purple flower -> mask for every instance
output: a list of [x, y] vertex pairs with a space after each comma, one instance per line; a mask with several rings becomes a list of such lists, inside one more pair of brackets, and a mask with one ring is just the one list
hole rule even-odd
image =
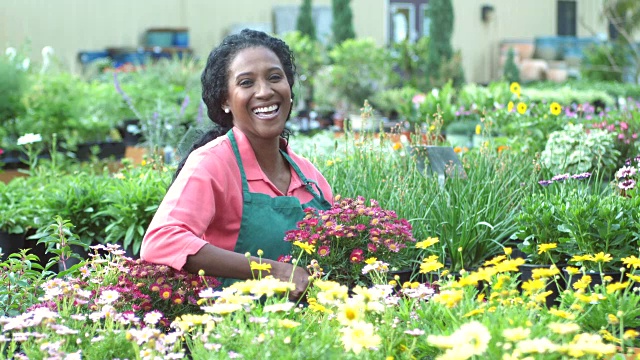
[[637, 173], [637, 171], [635, 167], [628, 166], [624, 166], [616, 172], [615, 177], [616, 175], [616, 179], [628, 178], [631, 177]]
[[565, 180], [569, 179], [570, 175], [568, 174], [563, 174], [559, 175], [553, 176], [551, 180], [553, 181], [562, 182]]
[[627, 190], [634, 189], [636, 184], [636, 181], [632, 179], [627, 179], [618, 184], [618, 187], [622, 190]]
[[204, 102], [200, 101], [198, 109], [197, 119], [197, 123], [200, 124], [202, 123], [204, 114], [204, 108], [203, 103]]
[[542, 180], [538, 182], [541, 186], [545, 187], [553, 183], [555, 181], [551, 180]]
[[180, 111], [180, 115], [181, 117], [184, 116], [185, 111], [187, 107], [189, 104], [190, 100], [189, 95], [186, 95], [181, 105]]
[[580, 180], [587, 179], [591, 177], [591, 173], [587, 172], [579, 174], [575, 174], [570, 177], [577, 180]]

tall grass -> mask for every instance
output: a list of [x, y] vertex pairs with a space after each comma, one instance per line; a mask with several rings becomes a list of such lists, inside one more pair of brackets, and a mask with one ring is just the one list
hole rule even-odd
[[[396, 211], [400, 217], [409, 219], [412, 224], [415, 237], [420, 240], [430, 236], [438, 236], [440, 241], [435, 250], [443, 259], [449, 261], [451, 270], [476, 267], [485, 260], [503, 251], [503, 245], [517, 229], [515, 220], [519, 201], [531, 188], [532, 180], [535, 175], [533, 159], [525, 154], [516, 154], [506, 151], [499, 153], [485, 149], [468, 153], [461, 158], [468, 178], [447, 178], [442, 187], [437, 178], [423, 175], [416, 167], [416, 160], [405, 147], [394, 150], [393, 143], [388, 137], [376, 138], [366, 134], [361, 138], [356, 138], [352, 135], [336, 140], [334, 151], [310, 151], [307, 155], [320, 169], [334, 189], [334, 193], [346, 197], [362, 196], [377, 199], [382, 207]], [[418, 252], [407, 252], [418, 261]]]

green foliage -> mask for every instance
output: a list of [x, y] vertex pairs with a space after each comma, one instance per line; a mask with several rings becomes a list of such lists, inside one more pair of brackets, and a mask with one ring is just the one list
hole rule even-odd
[[[629, 199], [613, 193], [607, 188], [601, 188], [597, 182], [589, 184], [588, 180], [569, 179], [562, 181], [556, 181], [527, 196], [522, 202], [517, 220], [518, 232], [516, 237], [524, 241], [519, 247], [527, 256], [529, 263], [542, 265], [551, 263], [566, 264], [575, 255], [594, 255], [601, 252], [612, 255], [614, 261], [602, 264], [602, 269], [599, 268], [598, 263], [590, 261], [572, 262], [572, 266], [584, 267], [591, 271], [597, 270], [614, 271], [622, 266], [620, 259], [636, 252], [640, 243], [640, 234], [636, 223], [637, 215], [637, 208], [640, 204], [640, 199]], [[553, 244], [557, 244], [556, 248], [544, 253], [538, 253], [538, 247], [542, 244]]]
[[[284, 35], [283, 39], [288, 45], [295, 56], [297, 77], [296, 82], [296, 86], [302, 89], [303, 100], [311, 100], [314, 96], [314, 87], [317, 73], [325, 61], [324, 57], [326, 56], [323, 48], [320, 42], [298, 31], [294, 31]], [[297, 97], [296, 101], [301, 101]]]
[[94, 220], [99, 219], [106, 224], [104, 230], [106, 236], [99, 240], [108, 243], [122, 243], [123, 248], [132, 250], [134, 254], [138, 254], [141, 246], [143, 236], [165, 194], [170, 182], [172, 173], [155, 162], [142, 167], [127, 167], [107, 184], [102, 200], [101, 211], [97, 212]]
[[453, 102], [455, 94], [455, 90], [451, 81], [443, 85], [442, 88], [435, 88], [426, 93], [422, 93], [407, 87], [401, 89], [402, 95], [402, 100], [397, 106], [397, 110], [403, 118], [411, 124], [414, 128], [418, 128], [420, 125], [430, 123], [438, 116], [442, 121], [441, 126], [446, 128], [455, 118], [455, 108]]
[[0, 182], [0, 230], [15, 234], [25, 234], [31, 229], [37, 229], [43, 221], [43, 215], [42, 198], [45, 191], [44, 185], [40, 179], [35, 177], [18, 177], [6, 184]]
[[30, 238], [38, 239], [38, 244], [45, 244], [47, 248], [47, 253], [54, 254], [44, 269], [49, 269], [55, 266], [60, 265], [58, 276], [62, 277], [73, 272], [76, 276], [80, 273], [76, 270], [83, 264], [81, 263], [68, 268], [67, 265], [69, 259], [85, 260], [78, 254], [74, 252], [74, 248], [83, 248], [87, 251], [89, 246], [86, 241], [81, 240], [78, 235], [73, 232], [74, 225], [68, 220], [64, 220], [61, 216], [56, 215], [53, 220], [54, 222], [49, 224], [45, 227], [40, 228], [36, 234]]
[[39, 265], [37, 256], [33, 254], [28, 254], [28, 250], [23, 250], [19, 253], [15, 253], [8, 256], [7, 260], [0, 262], [0, 317], [7, 316], [16, 316], [23, 313], [29, 307], [37, 303], [42, 291], [39, 286], [44, 279], [42, 266]]
[[[467, 177], [448, 178], [442, 186], [432, 186], [428, 194], [427, 205], [415, 213], [418, 223], [423, 223], [429, 235], [439, 237], [443, 252], [447, 260], [451, 261], [450, 269], [455, 272], [463, 268], [470, 269], [480, 266], [484, 261], [502, 253], [504, 245], [517, 230], [515, 222], [519, 201], [527, 189], [520, 184], [531, 176], [531, 168], [522, 165], [522, 156], [505, 152], [498, 154], [485, 152], [465, 154], [463, 162]], [[437, 184], [439, 179], [432, 177], [426, 181]]]
[[591, 47], [585, 51], [585, 56], [581, 64], [581, 77], [586, 80], [591, 81], [609, 81], [622, 82], [624, 68], [631, 65], [630, 58], [630, 48], [619, 43], [607, 43]]
[[555, 174], [568, 173], [596, 172], [602, 170], [609, 172], [615, 169], [618, 163], [619, 151], [615, 149], [614, 136], [606, 131], [599, 129], [590, 129], [590, 132], [585, 131], [583, 124], [572, 124], [568, 123], [562, 130], [551, 133], [547, 142], [545, 149], [541, 155], [541, 162]]
[[331, 85], [340, 98], [348, 101], [347, 107], [354, 109], [360, 108], [366, 99], [372, 96], [377, 92], [385, 89], [396, 80], [391, 71], [391, 63], [388, 53], [384, 48], [378, 47], [372, 39], [349, 39], [332, 49], [329, 54], [334, 66], [330, 67]]
[[[21, 101], [22, 96], [27, 87], [27, 73], [17, 66], [19, 65], [2, 56], [0, 59], [0, 126], [5, 129], [0, 130], [0, 139], [3, 134], [3, 130], [11, 133], [10, 126], [13, 126], [13, 119], [21, 117], [25, 110], [24, 105]], [[16, 136], [17, 134], [11, 134]]]
[[[79, 173], [61, 176], [50, 184], [43, 200], [44, 216], [48, 219], [53, 219], [57, 217], [61, 217], [72, 224], [76, 235], [84, 245], [89, 245], [93, 242], [101, 242], [106, 237], [105, 228], [108, 223], [105, 218], [95, 217], [104, 207], [103, 199], [105, 195], [105, 187], [108, 183], [108, 178], [85, 173]], [[43, 231], [51, 226], [47, 224], [38, 231]]]
[[335, 45], [339, 45], [346, 40], [355, 38], [355, 32], [353, 28], [352, 16], [352, 12], [350, 4], [352, 0], [332, 0], [332, 9], [333, 19], [332, 26], [333, 42]]
[[313, 21], [312, 10], [312, 0], [303, 0], [300, 9], [296, 24], [296, 30], [302, 34], [307, 36], [312, 40], [316, 40], [316, 32], [315, 25]]
[[503, 76], [506, 81], [510, 83], [515, 82], [520, 82], [520, 73], [518, 68], [515, 62], [515, 52], [513, 48], [510, 48], [507, 54], [507, 58], [505, 63], [504, 68]]
[[413, 42], [406, 40], [393, 44], [391, 54], [394, 62], [397, 66], [404, 86], [408, 86], [425, 91], [429, 90], [428, 78], [426, 69], [424, 65], [428, 61], [430, 37], [424, 36]]

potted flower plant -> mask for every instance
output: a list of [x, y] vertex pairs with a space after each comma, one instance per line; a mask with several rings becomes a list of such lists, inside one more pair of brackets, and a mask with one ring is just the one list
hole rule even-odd
[[391, 268], [401, 269], [409, 266], [411, 260], [403, 256], [407, 244], [415, 242], [412, 232], [412, 227], [406, 219], [400, 219], [394, 211], [381, 208], [378, 202], [372, 199], [368, 202], [361, 196], [354, 199], [346, 198], [335, 202], [332, 208], [325, 210], [305, 209], [306, 217], [298, 223], [296, 229], [287, 232], [284, 240], [294, 244], [292, 258], [300, 258], [298, 263], [306, 265], [315, 260], [324, 271], [324, 278], [336, 281], [349, 286], [369, 284], [368, 278], [363, 272], [364, 266], [377, 260], [387, 262]]

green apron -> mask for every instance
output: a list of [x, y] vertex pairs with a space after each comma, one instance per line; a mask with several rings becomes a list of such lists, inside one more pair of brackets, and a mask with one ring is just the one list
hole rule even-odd
[[[313, 199], [305, 204], [301, 204], [298, 198], [291, 196], [282, 196], [272, 197], [266, 194], [250, 192], [241, 158], [233, 132], [231, 130], [226, 134], [229, 138], [235, 155], [242, 179], [243, 198], [242, 221], [234, 251], [243, 254], [248, 252], [253, 256], [257, 256], [257, 250], [263, 250], [262, 258], [276, 260], [282, 255], [291, 254], [291, 243], [284, 241], [285, 232], [296, 228], [298, 222], [304, 218], [304, 209], [310, 207], [322, 210], [330, 209], [331, 205], [324, 197], [318, 184], [311, 180], [307, 179], [297, 165], [284, 150], [279, 151], [298, 175], [308, 191], [313, 195]], [[238, 279], [221, 279], [225, 288]], [[318, 191], [314, 191], [313, 184]]]

